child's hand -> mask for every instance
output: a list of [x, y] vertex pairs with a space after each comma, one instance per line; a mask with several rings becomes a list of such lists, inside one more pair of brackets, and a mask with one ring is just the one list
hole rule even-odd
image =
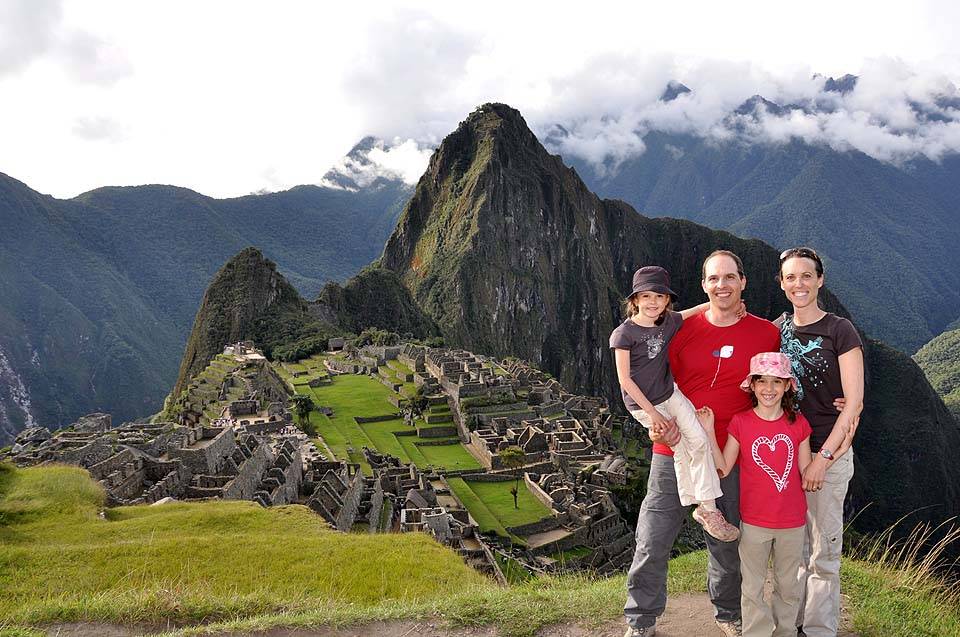
[[655, 408], [654, 409], [646, 412], [651, 421], [650, 429], [658, 435], [663, 433], [668, 424], [668, 419]]
[[704, 406], [696, 411], [697, 418], [704, 430], [708, 433], [714, 433], [715, 416], [711, 408]]
[[737, 318], [740, 319], [744, 318], [747, 314], [747, 307], [744, 301], [741, 300], [741, 302], [737, 310], [736, 315]]

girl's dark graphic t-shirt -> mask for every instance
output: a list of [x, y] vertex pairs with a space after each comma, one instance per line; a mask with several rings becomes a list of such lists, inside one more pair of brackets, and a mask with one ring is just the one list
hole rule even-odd
[[[610, 348], [630, 350], [630, 376], [650, 402], [656, 405], [668, 399], [673, 393], [674, 379], [670, 371], [668, 360], [667, 345], [683, 324], [683, 318], [679, 312], [668, 312], [660, 326], [644, 327], [636, 324], [632, 319], [628, 318], [612, 332], [609, 342]], [[623, 400], [628, 410], [633, 411], [641, 408], [628, 394], [622, 391]]]

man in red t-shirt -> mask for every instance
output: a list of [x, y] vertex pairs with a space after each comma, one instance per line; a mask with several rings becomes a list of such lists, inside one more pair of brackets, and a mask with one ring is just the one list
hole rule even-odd
[[[740, 384], [749, 372], [749, 361], [756, 353], [779, 351], [780, 341], [778, 329], [770, 322], [749, 314], [741, 318], [737, 317], [746, 280], [741, 260], [732, 252], [721, 250], [713, 253], [704, 260], [702, 286], [711, 306], [704, 314], [688, 319], [671, 342], [669, 349], [670, 366], [678, 387], [697, 408], [708, 406], [714, 411], [716, 436], [721, 449], [726, 442], [728, 424], [735, 413], [751, 408], [750, 395], [740, 389]], [[666, 603], [667, 566], [671, 549], [687, 512], [680, 503], [670, 447], [678, 442], [680, 433], [674, 425], [659, 436], [651, 432], [654, 445], [647, 490], [638, 519], [636, 552], [628, 576], [628, 597], [624, 611], [628, 626], [627, 637], [651, 637], [655, 632], [656, 619], [663, 613]], [[709, 554], [708, 573], [708, 592], [714, 605], [717, 624], [726, 635], [740, 635], [740, 567], [737, 542], [720, 542], [705, 534]], [[715, 502], [727, 520], [735, 526], [739, 525], [739, 470], [735, 469], [720, 482], [724, 495]]]

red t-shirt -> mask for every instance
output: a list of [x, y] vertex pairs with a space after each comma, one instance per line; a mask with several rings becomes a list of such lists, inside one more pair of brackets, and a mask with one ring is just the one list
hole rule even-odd
[[785, 414], [775, 421], [763, 420], [751, 409], [735, 415], [729, 424], [728, 433], [741, 444], [738, 460], [740, 467], [740, 517], [746, 523], [761, 527], [775, 529], [800, 527], [806, 523], [807, 502], [802, 487], [799, 466], [800, 443], [811, 436], [811, 427], [803, 415], [798, 413], [795, 422], [789, 423]]
[[[748, 376], [750, 360], [756, 353], [780, 351], [780, 332], [771, 322], [749, 314], [733, 325], [724, 327], [713, 326], [702, 313], [686, 320], [669, 345], [669, 362], [674, 379], [682, 393], [698, 408], [707, 405], [714, 411], [718, 444], [723, 448], [726, 440], [728, 423], [734, 414], [752, 408], [750, 394], [740, 389], [740, 383]], [[674, 455], [667, 445], [655, 444], [652, 451], [665, 455]]]

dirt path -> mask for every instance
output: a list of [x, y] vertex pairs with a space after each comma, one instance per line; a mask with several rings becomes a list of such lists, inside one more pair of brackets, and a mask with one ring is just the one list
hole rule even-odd
[[[375, 623], [344, 628], [290, 629], [274, 629], [266, 632], [250, 633], [220, 633], [215, 637], [498, 637], [500, 633], [496, 627], [448, 628], [442, 622], [424, 621], [375, 622]], [[684, 594], [670, 597], [666, 611], [657, 624], [657, 637], [719, 637], [720, 633], [713, 622], [713, 609], [705, 594]], [[99, 624], [66, 624], [48, 627], [47, 634], [51, 637], [130, 637], [153, 634], [162, 630]], [[621, 618], [595, 625], [560, 624], [543, 629], [536, 634], [540, 637], [622, 637], [625, 626]], [[842, 631], [839, 637], [857, 637], [853, 632]]]

